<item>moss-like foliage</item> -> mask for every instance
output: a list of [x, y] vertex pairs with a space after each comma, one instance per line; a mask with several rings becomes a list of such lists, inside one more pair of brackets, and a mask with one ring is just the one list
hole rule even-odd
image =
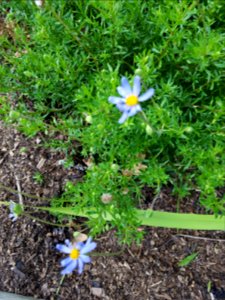
[[[225, 58], [225, 5], [224, 1], [182, 1], [164, 0], [160, 1], [122, 0], [100, 1], [84, 0], [46, 0], [40, 9], [31, 1], [3, 0], [1, 4], [2, 22], [0, 41], [0, 60], [1, 100], [0, 113], [6, 121], [16, 122], [21, 130], [30, 137], [40, 131], [44, 131], [50, 134], [54, 131], [60, 131], [67, 135], [69, 141], [66, 145], [59, 141], [52, 141], [51, 145], [68, 151], [75, 139], [82, 145], [82, 154], [91, 164], [83, 181], [75, 186], [68, 184], [65, 194], [55, 205], [62, 205], [66, 201], [71, 201], [74, 205], [96, 207], [99, 213], [99, 219], [90, 219], [89, 225], [94, 234], [115, 226], [125, 241], [131, 240], [138, 226], [133, 209], [140, 202], [143, 187], [148, 186], [159, 192], [163, 185], [170, 184], [180, 197], [186, 196], [193, 190], [199, 191], [201, 203], [209, 210], [217, 214], [224, 213], [224, 197], [217, 194], [217, 189], [224, 186], [225, 172], [225, 102], [224, 98]], [[155, 88], [155, 96], [141, 105], [154, 131], [150, 133], [146, 124], [139, 115], [130, 118], [122, 125], [117, 124], [121, 114], [116, 107], [108, 102], [108, 97], [117, 94], [116, 89], [120, 82], [121, 76], [127, 76], [131, 82], [136, 74], [141, 76], [144, 91], [149, 87]], [[114, 220], [109, 224], [104, 221], [104, 214], [107, 210], [114, 215]], [[113, 196], [111, 202], [107, 204], [101, 201], [101, 196], [107, 192]], [[6, 93], [16, 100], [17, 106], [11, 107]]]

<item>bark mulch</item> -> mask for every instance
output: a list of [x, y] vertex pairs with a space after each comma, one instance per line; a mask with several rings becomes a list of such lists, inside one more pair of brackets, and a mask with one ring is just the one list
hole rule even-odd
[[[225, 270], [224, 266], [225, 256], [225, 234], [221, 232], [189, 231], [154, 228], [145, 228], [146, 234], [141, 246], [122, 247], [116, 239], [115, 232], [111, 231], [100, 236], [96, 240], [98, 245], [96, 251], [102, 253], [115, 253], [114, 255], [94, 257], [92, 264], [86, 265], [85, 270], [82, 275], [73, 274], [65, 278], [58, 295], [55, 294], [61, 279], [59, 262], [62, 257], [55, 249], [56, 244], [72, 237], [73, 229], [60, 228], [43, 223], [25, 216], [12, 223], [8, 216], [9, 212], [6, 207], [1, 207], [0, 214], [0, 290], [35, 297], [39, 299], [74, 299], [137, 300], [141, 299], [146, 300], [202, 300], [225, 299]], [[17, 190], [19, 186], [23, 192], [41, 197], [50, 198], [61, 194], [67, 180], [78, 180], [82, 175], [80, 168], [74, 167], [66, 170], [59, 162], [65, 158], [63, 153], [43, 148], [40, 138], [28, 139], [14, 129], [7, 127], [0, 123], [0, 183]], [[161, 194], [154, 207], [167, 210], [176, 209], [176, 200], [165, 190]], [[13, 200], [19, 202], [18, 195], [0, 188], [0, 200], [5, 201]], [[179, 267], [178, 262], [194, 252], [198, 254], [196, 259], [186, 267]], [[47, 204], [23, 195], [23, 202], [27, 205]], [[56, 222], [53, 216], [42, 213], [37, 216], [45, 221]], [[192, 212], [196, 198], [186, 199], [186, 207]], [[43, 182], [39, 183], [33, 178], [38, 171], [43, 177]], [[152, 200], [151, 191], [145, 190], [144, 194], [150, 204]]]

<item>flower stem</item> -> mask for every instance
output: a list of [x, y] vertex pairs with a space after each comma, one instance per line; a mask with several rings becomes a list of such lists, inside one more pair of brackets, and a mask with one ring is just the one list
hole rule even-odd
[[108, 257], [120, 255], [124, 253], [124, 250], [121, 250], [121, 251], [110, 253], [105, 252], [99, 253], [93, 253], [89, 255], [92, 257]]
[[[20, 194], [24, 196], [29, 198], [41, 200], [50, 202], [50, 199], [46, 198], [39, 197], [34, 195], [29, 194], [21, 191]], [[14, 194], [18, 195], [19, 193], [18, 191], [10, 187], [8, 187], [4, 185], [1, 182], [0, 185], [0, 189], [2, 189], [7, 191], [13, 194]]]
[[54, 226], [61, 227], [71, 227], [71, 226], [68, 222], [67, 224], [55, 223], [43, 220], [28, 213], [23, 212], [22, 215], [23, 215], [32, 219], [41, 223]]
[[63, 282], [65, 278], [65, 276], [64, 274], [61, 278], [59, 285], [56, 291], [56, 295], [58, 295]]
[[147, 125], [146, 127], [146, 131], [149, 135], [153, 135], [151, 134], [155, 131], [154, 130], [152, 126], [149, 122], [147, 117], [145, 113], [141, 110], [140, 113], [141, 116], [144, 121]]

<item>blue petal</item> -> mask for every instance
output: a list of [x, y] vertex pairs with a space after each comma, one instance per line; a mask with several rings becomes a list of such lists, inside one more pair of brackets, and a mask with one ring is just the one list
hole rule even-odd
[[56, 247], [57, 250], [63, 253], [69, 254], [71, 251], [71, 249], [63, 244], [57, 244]]
[[16, 206], [14, 202], [11, 200], [10, 199], [10, 203], [9, 208], [11, 213], [14, 213], [15, 206]]
[[133, 92], [134, 95], [139, 96], [141, 89], [141, 78], [138, 76], [137, 75], [134, 79]]
[[124, 90], [125, 90], [127, 94], [131, 94], [132, 93], [130, 85], [126, 77], [122, 77], [121, 81], [121, 85]]
[[11, 213], [10, 212], [9, 217], [12, 221], [13, 222], [15, 222], [18, 218], [18, 217], [15, 213]]
[[119, 103], [115, 106], [122, 112], [123, 112], [127, 111], [127, 106], [124, 102], [123, 103]]
[[76, 249], [80, 251], [84, 246], [85, 244], [82, 242], [77, 242], [76, 245]]
[[61, 261], [60, 263], [62, 267], [64, 267], [71, 263], [73, 260], [69, 257], [66, 258], [62, 260]]
[[78, 273], [81, 274], [82, 273], [84, 268], [84, 264], [82, 260], [80, 259], [78, 259]]
[[95, 242], [91, 242], [92, 240], [93, 239], [89, 238], [88, 239], [86, 242], [86, 243], [80, 251], [80, 254], [84, 254], [89, 252], [96, 248], [97, 244]]
[[129, 116], [127, 112], [125, 111], [121, 117], [118, 122], [120, 124], [124, 123]]
[[109, 102], [113, 104], [121, 103], [125, 101], [125, 99], [123, 98], [118, 97], [110, 96], [108, 99]]
[[148, 100], [150, 98], [154, 95], [154, 90], [155, 89], [151, 88], [147, 90], [144, 94], [139, 97], [139, 100], [140, 102]]
[[131, 93], [124, 88], [120, 86], [116, 88], [118, 89], [117, 90], [120, 95], [125, 98], [129, 96]]
[[70, 239], [67, 239], [63, 242], [67, 245], [65, 246], [71, 247], [72, 243], [68, 240]]
[[129, 117], [133, 116], [138, 112], [142, 110], [140, 105], [136, 105], [132, 107], [131, 108], [129, 112], [128, 111], [128, 115]]
[[90, 263], [91, 262], [91, 258], [89, 256], [85, 255], [80, 255], [79, 259], [80, 259], [85, 263]]
[[66, 268], [64, 268], [61, 272], [62, 275], [64, 275], [72, 273], [73, 271], [77, 266], [77, 260], [71, 260], [71, 263], [66, 266]]

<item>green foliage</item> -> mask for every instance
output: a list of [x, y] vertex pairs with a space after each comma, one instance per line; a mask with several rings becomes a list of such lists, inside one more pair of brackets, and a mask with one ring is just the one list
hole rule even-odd
[[38, 184], [40, 185], [44, 182], [44, 178], [42, 174], [40, 172], [36, 171], [33, 176], [34, 181]]
[[[15, 123], [27, 136], [32, 136], [41, 131], [52, 137], [54, 132], [59, 132], [67, 136], [66, 142], [52, 139], [48, 145], [65, 151], [70, 155], [78, 151], [74, 146], [74, 141], [79, 141], [82, 147], [82, 154], [91, 164], [83, 181], [77, 185], [68, 184], [64, 196], [52, 204], [64, 206], [66, 201], [84, 208], [93, 206], [98, 210], [99, 218], [88, 221], [93, 234], [115, 227], [124, 241], [129, 242], [134, 235], [140, 237], [133, 209], [141, 200], [142, 190], [145, 186], [152, 187], [157, 194], [163, 185], [171, 184], [180, 197], [184, 197], [192, 190], [199, 190], [201, 202], [207, 209], [217, 214], [224, 213], [225, 198], [217, 195], [218, 188], [224, 187], [225, 171], [225, 111], [224, 92], [225, 40], [224, 32], [225, 8], [224, 1], [178, 1], [175, 6], [173, 0], [155, 1], [121, 0], [117, 1], [47, 0], [42, 8], [36, 7], [32, 1], [14, 1], [4, 1], [0, 4], [2, 13], [5, 17], [3, 29], [3, 34], [0, 38], [0, 59], [2, 63], [0, 69], [1, 91], [0, 114], [5, 121]], [[115, 95], [121, 76], [127, 76], [131, 81], [136, 73], [142, 77], [143, 91], [150, 87], [155, 87], [155, 95], [150, 101], [143, 103], [142, 107], [153, 129], [152, 133], [138, 114], [121, 125], [117, 124], [121, 113], [107, 101], [109, 96]], [[107, 211], [116, 216], [115, 222], [105, 223], [103, 216]], [[111, 202], [106, 204], [101, 201], [103, 193], [110, 193], [113, 197]], [[10, 94], [12, 101], [7, 101]]]

